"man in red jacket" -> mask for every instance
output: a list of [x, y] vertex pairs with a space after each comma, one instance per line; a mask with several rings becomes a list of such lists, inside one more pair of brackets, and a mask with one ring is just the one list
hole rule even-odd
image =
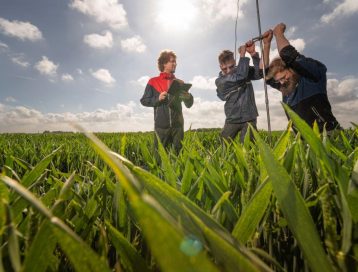
[[[177, 65], [175, 52], [166, 50], [161, 52], [158, 61], [158, 67], [160, 72], [159, 76], [151, 78], [147, 84], [143, 96], [140, 101], [143, 106], [152, 107], [154, 108], [154, 129], [164, 147], [169, 148], [172, 144], [177, 154], [178, 154], [182, 146], [182, 142], [184, 135], [184, 122], [181, 102], [183, 102], [188, 109], [193, 105], [193, 97], [189, 92], [184, 92], [179, 95], [172, 95], [168, 93], [169, 88], [174, 79], [182, 83], [184, 82], [175, 78], [174, 74]], [[157, 150], [157, 139], [155, 136], [155, 146]]]

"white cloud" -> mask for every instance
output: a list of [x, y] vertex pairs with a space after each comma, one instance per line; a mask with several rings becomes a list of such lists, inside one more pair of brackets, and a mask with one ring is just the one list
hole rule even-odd
[[20, 56], [16, 56], [11, 58], [12, 62], [22, 67], [27, 68], [30, 64], [30, 63], [24, 60], [24, 56], [22, 55], [18, 55]]
[[327, 89], [329, 100], [331, 104], [333, 113], [337, 119], [343, 127], [347, 127], [351, 125], [350, 123], [353, 122], [358, 123], [358, 78], [352, 77], [352, 76], [342, 80], [332, 79], [328, 79], [327, 84]]
[[[104, 132], [121, 131], [148, 131], [153, 130], [153, 108], [148, 107], [144, 107], [137, 103], [131, 101], [126, 104], [117, 104], [115, 107], [107, 109], [97, 109], [91, 112], [84, 111], [77, 113], [68, 112], [58, 113], [43, 113], [35, 109], [24, 107], [16, 107], [5, 105], [0, 103], [0, 123], [5, 125], [0, 126], [0, 132], [41, 132], [45, 130], [61, 130], [65, 131], [74, 130], [69, 124], [69, 122], [75, 122], [91, 131], [100, 131]], [[189, 109], [183, 106], [183, 111], [185, 122], [185, 129], [191, 128], [222, 128], [225, 121], [224, 106], [224, 102], [219, 100], [209, 101], [199, 97], [195, 97], [193, 106]], [[350, 122], [358, 123], [358, 100], [357, 95], [354, 99], [346, 100], [343, 102], [335, 102], [332, 92], [339, 85], [337, 93], [342, 97], [352, 93], [357, 94], [354, 83], [350, 79], [346, 79], [329, 86], [329, 97], [332, 105], [332, 109], [339, 122], [345, 127], [351, 126]], [[270, 104], [271, 126], [272, 130], [281, 130], [287, 127], [288, 121], [281, 105], [281, 93], [269, 87], [268, 91]], [[267, 122], [264, 92], [257, 87], [255, 93], [257, 107], [259, 112], [258, 123], [257, 125], [259, 129], [267, 130]]]
[[81, 69], [77, 68], [76, 70], [79, 75], [83, 75], [83, 71]]
[[130, 100], [127, 104], [118, 104], [114, 107], [109, 109], [100, 109], [90, 112], [84, 112], [74, 113], [70, 112], [56, 113], [43, 113], [35, 109], [24, 107], [17, 107], [7, 106], [0, 103], [0, 123], [4, 124], [0, 129], [0, 133], [7, 132], [41, 132], [46, 130], [55, 131], [72, 131], [75, 129], [69, 124], [74, 122], [91, 131], [111, 132], [116, 131], [144, 131], [153, 130], [153, 116], [149, 113], [153, 113], [153, 108], [145, 108]]
[[17, 101], [14, 97], [10, 96], [8, 97], [7, 98], [6, 96], [5, 101], [8, 102], [12, 103]]
[[[284, 110], [281, 104], [282, 96], [280, 92], [275, 89], [268, 87], [268, 96], [269, 106], [270, 118], [271, 130], [281, 130], [286, 128], [288, 123]], [[257, 125], [258, 129], [262, 129], [267, 130], [268, 128], [268, 124], [266, 107], [265, 98], [265, 94], [263, 90], [256, 90], [255, 93], [256, 102], [259, 115], [257, 121]], [[262, 86], [262, 82], [260, 79], [260, 83]]]
[[0, 30], [6, 35], [10, 36], [15, 37], [21, 40], [25, 40], [36, 41], [41, 39], [42, 38], [42, 34], [40, 30], [34, 25], [29, 22], [17, 21], [18, 20], [10, 21], [3, 18], [0, 18]]
[[[237, 13], [237, 0], [200, 0], [200, 10], [208, 16], [211, 20], [216, 21], [224, 20], [229, 19], [236, 19]], [[239, 18], [243, 18], [244, 16], [242, 9], [242, 8], [247, 2], [247, 0], [242, 0], [240, 1], [239, 2]]]
[[62, 74], [62, 75], [61, 77], [62, 81], [67, 82], [73, 81], [74, 79], [72, 75], [65, 73], [67, 74]]
[[291, 45], [295, 47], [297, 51], [301, 52], [302, 54], [302, 50], [303, 51], [305, 47], [305, 43], [304, 39], [300, 38], [292, 40], [289, 41]]
[[200, 97], [194, 98], [194, 102], [193, 106], [189, 109], [183, 106], [183, 111], [186, 129], [190, 127], [194, 129], [201, 128], [215, 128], [222, 127], [225, 121], [224, 106], [224, 102], [218, 100], [214, 101], [209, 101], [205, 100]]
[[324, 15], [320, 18], [323, 23], [330, 23], [334, 21], [343, 17], [347, 17], [352, 15], [356, 13], [358, 13], [358, 1], [356, 0], [344, 0], [337, 6], [336, 6], [332, 12]]
[[93, 77], [100, 81], [104, 83], [108, 86], [112, 86], [116, 81], [112, 76], [109, 70], [101, 68], [94, 72], [92, 71], [90, 71]]
[[194, 76], [190, 83], [193, 84], [193, 88], [201, 89], [206, 90], [214, 90], [216, 89], [215, 80], [217, 78], [213, 77], [211, 78], [198, 75], [199, 76]]
[[[43, 121], [43, 115], [40, 111], [21, 106], [16, 107], [12, 107], [6, 106], [4, 110], [0, 112], [0, 122], [6, 125], [12, 127], [10, 126], [14, 125], [18, 126], [21, 131], [21, 125], [30, 125], [41, 124]], [[4, 132], [6, 131], [3, 127], [0, 132]]]
[[55, 76], [57, 72], [57, 69], [59, 65], [54, 63], [45, 56], [42, 56], [42, 60], [37, 62], [34, 66], [34, 68], [40, 72], [41, 74], [51, 76]]
[[121, 45], [122, 49], [128, 52], [133, 52], [142, 53], [146, 51], [146, 46], [143, 42], [141, 37], [137, 35], [135, 36], [121, 41]]
[[8, 45], [2, 42], [0, 42], [0, 50], [5, 50], [9, 48]]
[[332, 99], [332, 101], [339, 102], [344, 102], [354, 100], [358, 100], [358, 78], [350, 77], [340, 81], [336, 79], [328, 79], [327, 82], [327, 90], [328, 94]]
[[144, 76], [140, 77], [138, 80], [137, 78], [136, 84], [137, 82], [140, 86], [145, 87], [147, 84], [150, 78], [149, 76]]
[[[305, 43], [304, 39], [300, 38], [297, 39], [289, 40], [290, 44], [295, 47], [298, 52], [303, 53], [304, 48], [306, 43]], [[278, 48], [273, 48], [275, 49], [270, 49], [270, 61], [279, 56], [277, 49]], [[274, 38], [272, 44], [274, 45]]]
[[97, 34], [93, 34], [85, 35], [83, 41], [91, 47], [96, 48], [111, 48], [113, 45], [113, 37], [111, 32], [110, 31], [106, 31], [101, 35]]
[[288, 36], [288, 37], [293, 35], [296, 31], [297, 28], [294, 26], [289, 27], [286, 31], [285, 30], [286, 36]]
[[79, 11], [87, 15], [94, 17], [97, 22], [104, 23], [108, 25], [114, 29], [120, 29], [128, 25], [126, 16], [126, 12], [123, 7], [123, 5], [118, 3], [118, 0], [71, 0], [70, 7]]
[[198, 7], [191, 0], [169, 1], [165, 0], [156, 1], [156, 6], [155, 8], [156, 12], [155, 21], [162, 27], [167, 30], [171, 31], [175, 30], [177, 32], [183, 30], [189, 30], [192, 25], [194, 20], [198, 17]]

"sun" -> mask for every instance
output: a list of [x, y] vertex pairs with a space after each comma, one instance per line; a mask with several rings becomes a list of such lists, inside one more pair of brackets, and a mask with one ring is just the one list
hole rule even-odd
[[192, 4], [190, 0], [162, 0], [158, 1], [157, 16], [157, 22], [164, 28], [168, 30], [179, 31], [183, 31], [188, 30], [196, 17], [198, 12], [196, 7]]

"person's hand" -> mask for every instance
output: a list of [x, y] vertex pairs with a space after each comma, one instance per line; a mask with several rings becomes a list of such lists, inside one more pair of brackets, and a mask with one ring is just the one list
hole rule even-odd
[[273, 37], [273, 31], [270, 29], [268, 30], [262, 35], [263, 39], [263, 43], [266, 45], [269, 45], [270, 44]]
[[166, 99], [168, 94], [167, 92], [161, 92], [159, 96], [159, 101], [162, 101]]
[[246, 52], [246, 45], [241, 45], [238, 50], [238, 51], [240, 55], [240, 57], [244, 57]]
[[273, 30], [273, 33], [275, 36], [283, 34], [285, 32], [286, 26], [284, 23], [280, 23], [278, 24], [277, 24]]
[[246, 48], [246, 52], [248, 52], [251, 56], [255, 54], [256, 54], [255, 45], [255, 43], [251, 40], [247, 42], [246, 42], [245, 46]]

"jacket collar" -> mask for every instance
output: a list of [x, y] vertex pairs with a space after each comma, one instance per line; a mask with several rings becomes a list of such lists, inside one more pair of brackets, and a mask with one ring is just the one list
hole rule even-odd
[[159, 76], [161, 79], [172, 80], [175, 78], [175, 75], [171, 73], [169, 73], [161, 72]]

